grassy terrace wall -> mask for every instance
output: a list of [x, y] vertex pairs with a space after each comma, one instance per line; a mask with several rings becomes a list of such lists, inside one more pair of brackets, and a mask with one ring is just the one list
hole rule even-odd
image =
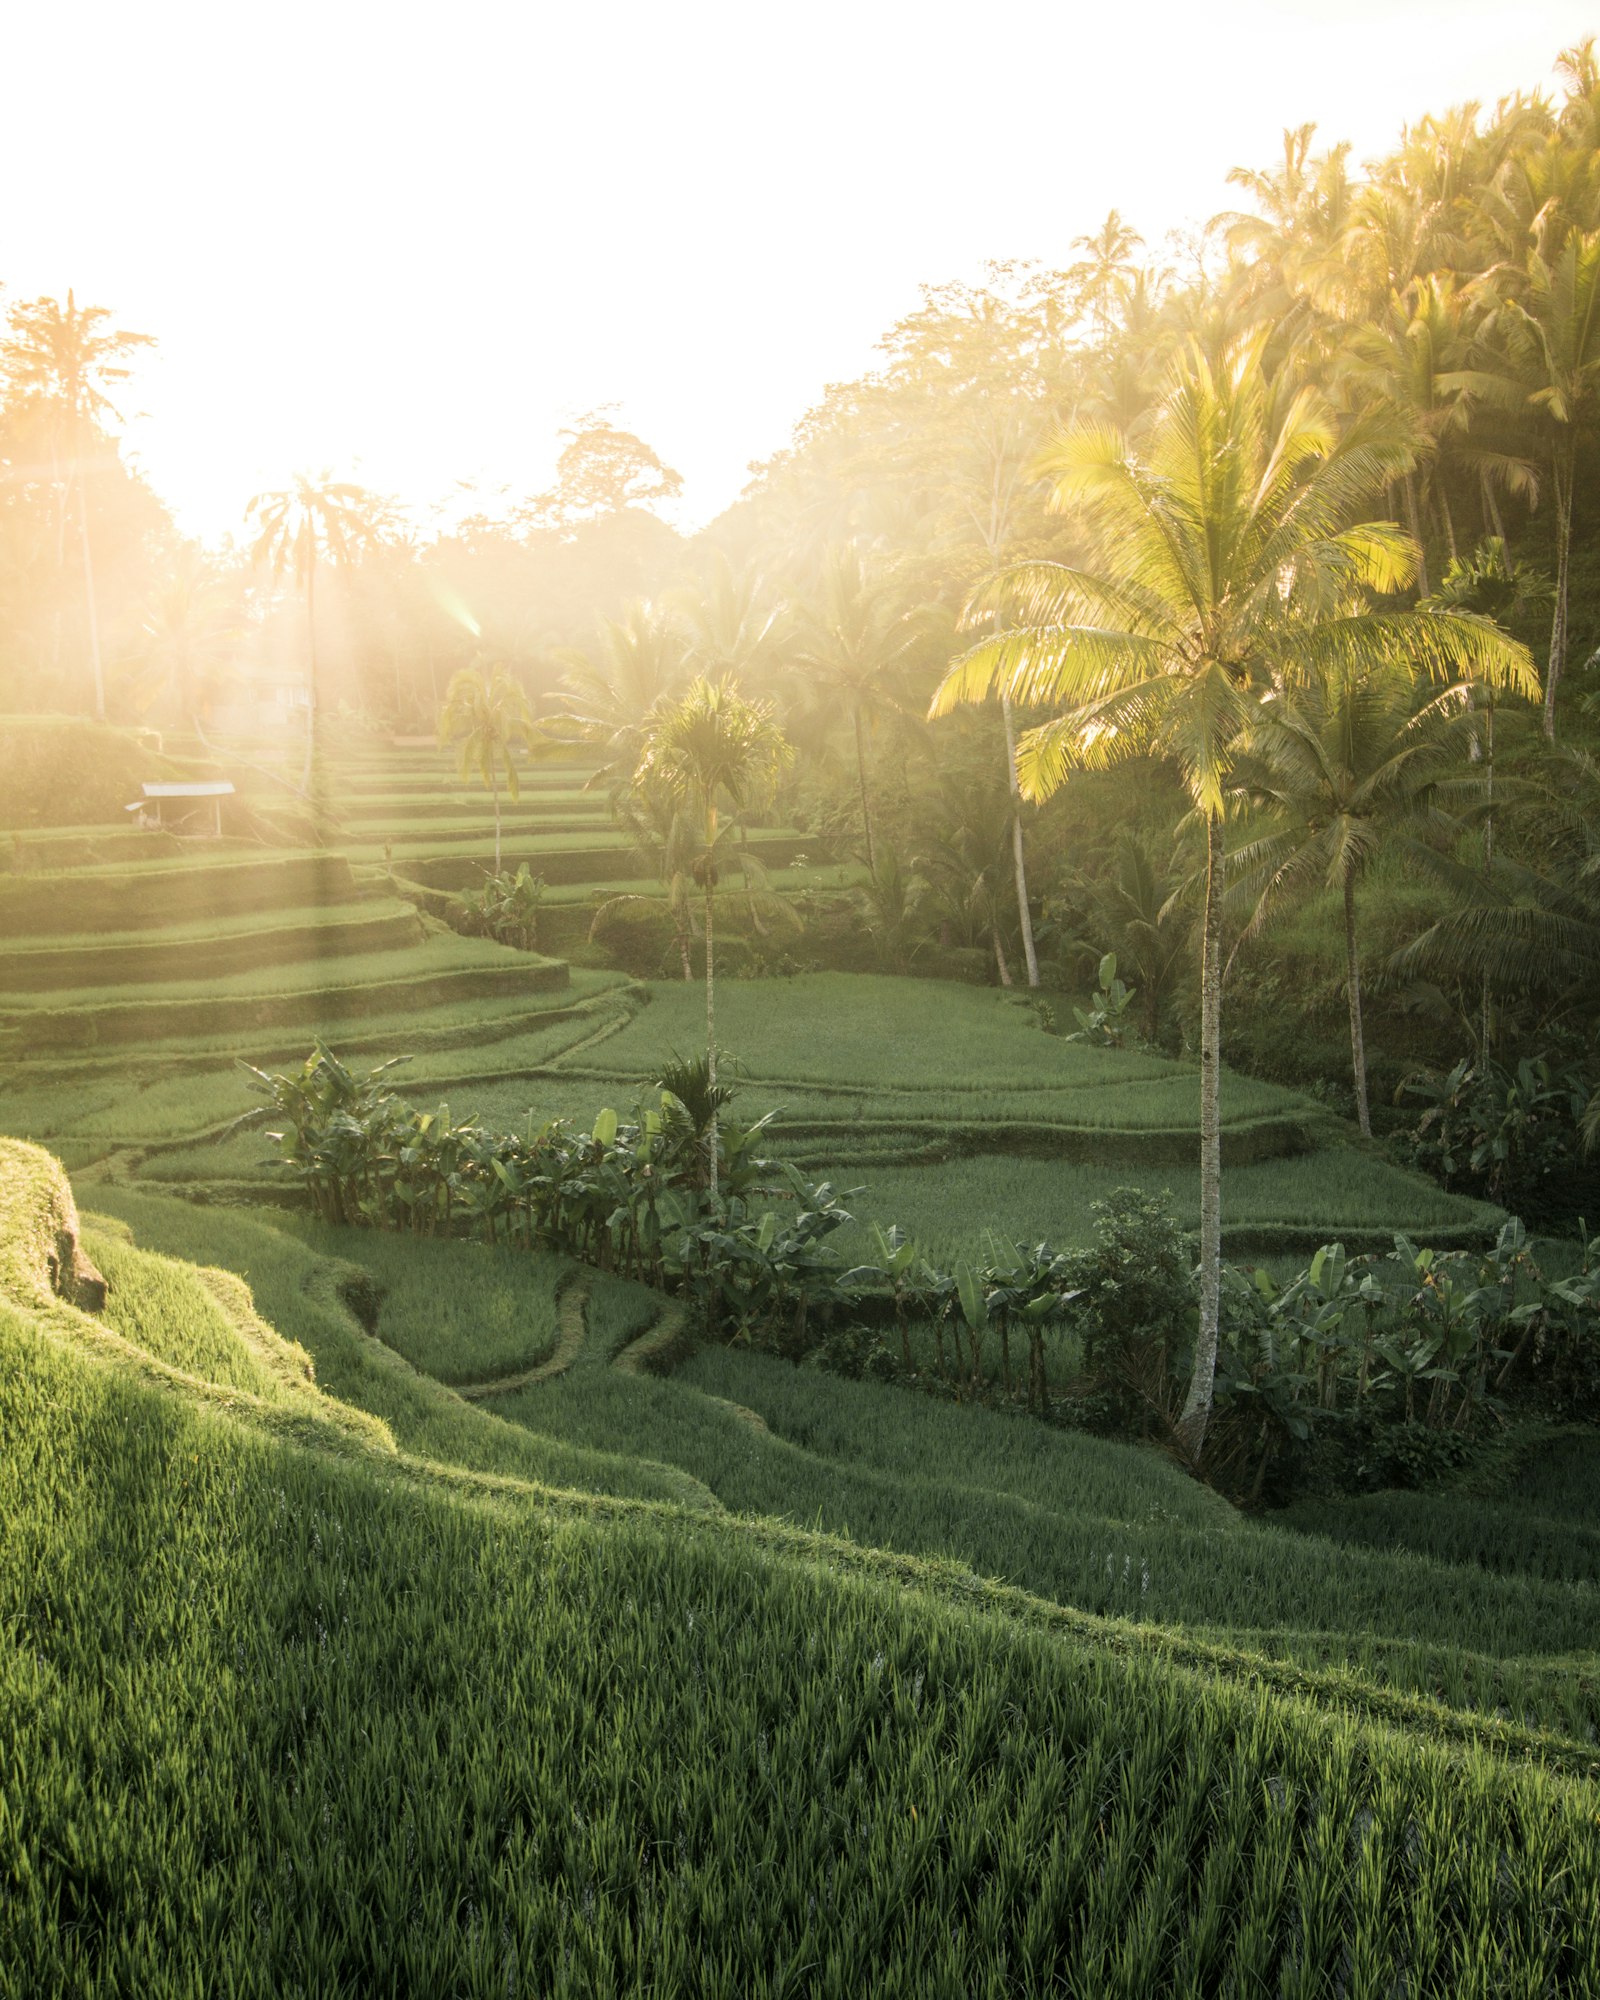
[[490, 963], [449, 964], [446, 955], [420, 948], [415, 965], [385, 975], [385, 960], [326, 961], [314, 967], [307, 986], [285, 991], [228, 990], [220, 979], [205, 996], [168, 995], [157, 999], [0, 1009], [0, 1047], [32, 1055], [110, 1045], [133, 1046], [153, 1038], [213, 1034], [226, 1027], [246, 1046], [245, 1037], [298, 1024], [357, 1022], [370, 1014], [443, 1004], [453, 1000], [561, 989], [568, 981], [567, 965], [528, 954], [503, 954]]
[[[1600, 1801], [1580, 1691], [1593, 1701], [1593, 1652], [1539, 1659], [1583, 1629], [1585, 1591], [1568, 1570], [1540, 1582], [1243, 1522], [1152, 1455], [802, 1374], [754, 1356], [706, 1354], [664, 1382], [613, 1365], [649, 1302], [596, 1291], [567, 1371], [485, 1403], [464, 1401], [351, 1318], [353, 1243], [304, 1240], [249, 1216], [103, 1190], [133, 1228], [85, 1220], [116, 1279], [99, 1321], [0, 1263], [0, 1772], [4, 1779], [0, 1988], [75, 1999], [192, 1992], [197, 1950], [218, 1992], [612, 1993], [964, 2000], [973, 1993], [1408, 1993], [1443, 2000], [1600, 1993]], [[386, 1273], [398, 1340], [428, 1291], [493, 1285], [493, 1260], [425, 1243]], [[854, 1538], [786, 1525], [781, 1513], [843, 1525]]]
[[238, 918], [268, 908], [335, 903], [352, 895], [355, 886], [348, 859], [337, 853], [317, 853], [216, 860], [200, 848], [178, 864], [102, 865], [77, 871], [0, 876], [0, 934], [10, 939]]
[[166, 925], [154, 936], [109, 933], [92, 939], [0, 944], [0, 994], [83, 988], [92, 984], [108, 988], [154, 981], [176, 981], [202, 962], [209, 977], [311, 959], [333, 958], [415, 946], [425, 935], [414, 906], [397, 899], [380, 898], [367, 902], [291, 911], [270, 910], [234, 920], [240, 928], [225, 928], [227, 918], [202, 925]]

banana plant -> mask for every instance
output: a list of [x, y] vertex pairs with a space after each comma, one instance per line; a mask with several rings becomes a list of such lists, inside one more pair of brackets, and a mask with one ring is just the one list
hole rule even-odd
[[1129, 1032], [1128, 1016], [1136, 995], [1117, 975], [1118, 960], [1115, 953], [1107, 953], [1099, 960], [1098, 987], [1088, 1011], [1074, 1006], [1073, 1011], [1079, 1025], [1078, 1031], [1065, 1039], [1108, 1048], [1122, 1048]]

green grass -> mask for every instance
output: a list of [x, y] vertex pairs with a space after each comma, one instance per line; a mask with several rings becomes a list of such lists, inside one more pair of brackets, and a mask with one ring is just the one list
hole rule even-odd
[[409, 1238], [319, 1224], [297, 1216], [282, 1222], [317, 1255], [359, 1266], [371, 1277], [383, 1341], [423, 1372], [449, 1384], [479, 1382], [529, 1368], [545, 1359], [557, 1343], [556, 1297], [576, 1269], [566, 1258], [526, 1254], [482, 1243], [445, 1241], [420, 1246]]
[[373, 898], [299, 910], [260, 910], [229, 919], [164, 927], [160, 932], [107, 933], [85, 938], [58, 937], [0, 948], [0, 994], [50, 993], [52, 1001], [63, 992], [102, 995], [126, 982], [167, 982], [181, 992], [191, 992], [197, 973], [210, 980], [250, 969], [308, 962], [325, 963], [418, 945], [424, 932], [414, 907], [396, 898]]
[[1433, 1491], [1389, 1491], [1360, 1496], [1299, 1501], [1278, 1517], [1282, 1524], [1353, 1546], [1407, 1550], [1444, 1562], [1503, 1575], [1551, 1579], [1600, 1589], [1600, 1460], [1592, 1433], [1586, 1431], [1560, 1440], [1541, 1437], [1527, 1455], [1520, 1455], [1512, 1478], [1484, 1489], [1482, 1476]]
[[201, 845], [193, 852], [142, 862], [111, 862], [65, 871], [0, 875], [0, 936], [52, 936], [104, 929], [121, 930], [221, 918], [270, 907], [288, 908], [349, 900], [354, 886], [348, 860], [342, 854], [316, 853], [270, 856], [218, 856]]
[[102, 1321], [140, 1348], [201, 1379], [274, 1401], [283, 1397], [283, 1370], [273, 1368], [243, 1337], [237, 1320], [202, 1280], [194, 1264], [157, 1256], [91, 1229], [83, 1237], [89, 1255], [108, 1283], [108, 1298]]
[[[250, 1263], [258, 1308], [298, 1315], [325, 1396], [356, 1389], [390, 1403], [401, 1452], [340, 1448], [124, 1363], [81, 1317], [10, 1286], [0, 1317], [0, 1761], [0, 1991], [36, 1996], [332, 1993], [783, 1996], [1370, 1992], [1445, 1997], [1600, 1993], [1600, 1824], [1596, 1783], [1482, 1747], [1514, 1738], [1490, 1721], [1465, 1734], [1430, 1704], [1395, 1702], [1345, 1679], [1210, 1656], [1186, 1637], [1060, 1612], [945, 1564], [751, 1520], [542, 1493], [508, 1464], [476, 1479], [400, 1435], [420, 1427], [435, 1447], [506, 1434], [549, 1456], [559, 1447], [467, 1407], [354, 1330], [310, 1245], [251, 1218], [97, 1188], [148, 1248], [173, 1253], [186, 1232], [213, 1261]], [[821, 1464], [858, 1508], [872, 1483], [960, 1491], [961, 1517], [1035, 1493], [1057, 1536], [1096, 1494], [1147, 1514], [1123, 1532], [1170, 1535], [1174, 1576], [1250, 1571], [1251, 1530], [1156, 1461], [990, 1418], [959, 1465], [943, 1430], [905, 1432], [888, 1404], [747, 1356], [705, 1381], [765, 1405], [768, 1453]], [[620, 1293], [600, 1309], [586, 1368], [545, 1385], [575, 1407], [632, 1387], [643, 1432], [674, 1448], [706, 1383], [625, 1381], [603, 1359], [644, 1306]], [[763, 1436], [729, 1411], [724, 1455]], [[949, 1425], [983, 1415], [898, 1401]], [[1348, 1630], [1369, 1612], [1359, 1594], [1343, 1606]]]
[[322, 1391], [383, 1421], [401, 1449], [433, 1464], [581, 1492], [664, 1500], [697, 1509], [713, 1503], [700, 1483], [657, 1461], [592, 1450], [531, 1432], [474, 1407], [411, 1365], [394, 1348], [362, 1331], [343, 1295], [357, 1267], [324, 1258], [294, 1234], [249, 1211], [202, 1208], [142, 1192], [97, 1183], [91, 1191], [94, 1207], [131, 1224], [141, 1245], [167, 1255], [221, 1265], [247, 1281], [259, 1311], [283, 1336], [311, 1354]]
[[[1093, 1239], [1093, 1203], [1134, 1182], [1172, 1198], [1171, 1210], [1187, 1228], [1199, 1226], [1198, 1167], [1170, 1165], [1142, 1174], [1135, 1164], [982, 1156], [936, 1165], [897, 1168], [877, 1160], [843, 1163], [836, 1178], [865, 1191], [852, 1205], [861, 1222], [838, 1240], [845, 1255], [855, 1259], [872, 1253], [871, 1221], [892, 1218], [916, 1238], [927, 1256], [946, 1265], [982, 1246], [986, 1231], [1003, 1240], [1082, 1246]], [[1223, 1226], [1230, 1255], [1252, 1255], [1279, 1246], [1336, 1240], [1386, 1247], [1397, 1229], [1442, 1244], [1465, 1232], [1474, 1242], [1493, 1230], [1501, 1212], [1445, 1193], [1437, 1185], [1356, 1148], [1331, 1146], [1310, 1153], [1234, 1167], [1225, 1176]]]
[[[1426, 1556], [1336, 1543], [1235, 1516], [1152, 1453], [1047, 1429], [1026, 1419], [931, 1400], [876, 1384], [848, 1382], [713, 1348], [665, 1380], [558, 1378], [495, 1400], [492, 1408], [546, 1435], [610, 1453], [645, 1452], [697, 1478], [732, 1512], [789, 1520], [906, 1554], [953, 1557], [980, 1573], [1066, 1606], [1170, 1629], [1208, 1630], [1250, 1650], [1292, 1630], [1300, 1639], [1294, 1657], [1346, 1667], [1382, 1684], [1421, 1695], [1454, 1685], [1463, 1706], [1504, 1707], [1524, 1720], [1592, 1741], [1600, 1719], [1600, 1665], [1593, 1591], [1574, 1580], [1479, 1575]], [[751, 1428], [729, 1404], [756, 1410], [770, 1434]]]
[[[390, 1286], [376, 1321], [385, 1343], [410, 1350], [418, 1308], [458, 1285], [471, 1247], [330, 1231], [95, 1187], [94, 1203], [133, 1222], [141, 1241], [240, 1270], [268, 1315], [315, 1357], [319, 1382], [385, 1420], [403, 1446], [507, 1471], [504, 1434], [522, 1429], [532, 1466], [571, 1463], [567, 1483], [621, 1494], [678, 1485], [736, 1513], [795, 1522], [910, 1555], [955, 1558], [986, 1576], [1079, 1611], [1211, 1634], [1221, 1643], [1358, 1673], [1376, 1684], [1514, 1716], [1589, 1741], [1600, 1719], [1593, 1590], [1576, 1571], [1489, 1574], [1434, 1548], [1393, 1549], [1334, 1534], [1307, 1535], [1294, 1518], [1247, 1521], [1152, 1452], [1048, 1429], [1023, 1418], [818, 1374], [747, 1353], [706, 1348], [666, 1380], [624, 1376], [606, 1365], [660, 1308], [645, 1288], [597, 1278], [584, 1354], [568, 1374], [492, 1400], [481, 1438], [478, 1413], [438, 1405], [428, 1383], [375, 1361], [385, 1350], [323, 1316], [332, 1295], [314, 1246], [362, 1261]], [[492, 1374], [507, 1350], [480, 1366], [440, 1339], [432, 1345], [468, 1378]], [[769, 1429], [753, 1429], [734, 1406], [756, 1410]], [[1510, 1522], [1508, 1551], [1523, 1530]]]
[[12, 996], [0, 1013], [0, 1039], [15, 1053], [30, 1057], [53, 1049], [80, 1050], [100, 1044], [128, 1045], [182, 1033], [216, 1034], [232, 1023], [237, 1045], [248, 1047], [251, 1033], [328, 1020], [358, 1020], [369, 1011], [392, 1011], [410, 1001], [418, 1005], [567, 986], [567, 969], [562, 962], [451, 934], [399, 949], [271, 966], [205, 980], [201, 973], [204, 949], [196, 945], [193, 982], [160, 982], [137, 988], [138, 998], [111, 1000], [89, 988], [44, 995]]
[[[280, 962], [214, 978], [206, 975], [207, 939], [198, 936], [189, 947], [193, 961], [188, 977], [141, 987], [136, 1005], [155, 1006], [170, 1002], [193, 1002], [202, 983], [206, 999], [249, 1000], [328, 987], [361, 985], [416, 976], [420, 978], [436, 971], [536, 967], [543, 962], [535, 955], [518, 953], [487, 940], [449, 935], [434, 935], [403, 950], [361, 952]], [[32, 1010], [50, 1012], [97, 1005], [107, 1010], [113, 1005], [98, 984], [44, 994], [8, 997], [6, 1012], [22, 1013]]]
[[[937, 983], [844, 974], [723, 985], [720, 1012], [739, 1071], [736, 1117], [780, 1111], [775, 1146], [840, 1187], [865, 1189], [855, 1204], [862, 1223], [841, 1245], [851, 1257], [870, 1249], [870, 1221], [900, 1222], [940, 1261], [979, 1252], [990, 1235], [1071, 1244], [1088, 1240], [1092, 1202], [1127, 1184], [1169, 1190], [1183, 1219], [1197, 1220], [1196, 1073], [1156, 1056], [1093, 1049], [1040, 1034], [1027, 1007], [989, 992]], [[607, 1103], [625, 1113], [665, 1053], [695, 1047], [703, 1029], [700, 987], [664, 981], [637, 988], [581, 971], [544, 1027], [536, 1015], [494, 1034], [494, 1019], [515, 997], [498, 999], [450, 1033], [448, 1007], [409, 1022], [405, 979], [362, 991], [359, 1042], [331, 1014], [338, 994], [330, 988], [319, 1022], [340, 1049], [419, 1053], [394, 1081], [415, 1103], [506, 1126], [563, 1115], [587, 1125]], [[1381, 1248], [1398, 1228], [1446, 1245], [1492, 1234], [1500, 1212], [1455, 1196], [1344, 1139], [1336, 1120], [1297, 1094], [1230, 1075], [1224, 1078], [1225, 1225], [1231, 1254], [1256, 1257], [1313, 1248], [1326, 1239]], [[249, 1105], [230, 1063], [208, 1068], [126, 1079], [117, 1069], [19, 1072], [0, 1094], [0, 1113], [14, 1129], [41, 1136], [163, 1146], [143, 1167], [155, 1181], [272, 1184], [271, 1149], [253, 1132], [216, 1144], [181, 1144], [186, 1134], [216, 1132]], [[387, 953], [363, 970], [510, 962], [512, 984], [525, 960], [470, 940], [436, 939], [412, 953]], [[251, 1037], [252, 1059], [269, 1060], [273, 1042], [292, 1059], [288, 1022], [271, 1021]], [[223, 990], [245, 992], [262, 974]]]

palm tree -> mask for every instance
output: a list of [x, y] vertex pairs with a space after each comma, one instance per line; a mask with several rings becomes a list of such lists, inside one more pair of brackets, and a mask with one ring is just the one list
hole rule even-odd
[[852, 544], [832, 548], [823, 565], [819, 606], [804, 619], [796, 657], [810, 670], [814, 692], [830, 697], [848, 714], [853, 732], [865, 855], [869, 872], [876, 872], [876, 850], [867, 770], [865, 737], [869, 723], [898, 706], [895, 698], [901, 671], [921, 637], [920, 625], [907, 611], [903, 595], [892, 581], [874, 577]]
[[[1443, 853], [1426, 856], [1432, 872], [1450, 893], [1440, 913], [1424, 931], [1394, 955], [1393, 969], [1403, 977], [1435, 980], [1534, 1008], [1546, 1022], [1576, 1009], [1587, 1016], [1600, 985], [1600, 764], [1586, 751], [1563, 743], [1536, 757], [1524, 757], [1516, 777], [1497, 781], [1492, 801], [1480, 792], [1479, 814], [1492, 811], [1511, 837], [1480, 866]], [[1481, 1052], [1491, 1055], [1487, 999]]]
[[305, 596], [309, 703], [306, 755], [299, 789], [307, 790], [320, 707], [315, 607], [318, 564], [342, 565], [375, 538], [386, 513], [382, 503], [360, 485], [334, 481], [325, 473], [314, 478], [298, 473], [289, 487], [255, 495], [245, 513], [257, 525], [251, 560], [268, 566], [276, 577], [290, 572]]
[[946, 782], [929, 804], [915, 865], [927, 882], [943, 935], [959, 935], [990, 951], [1002, 987], [1014, 985], [1003, 934], [1008, 910], [1014, 815], [1011, 793], [982, 779], [972, 783]]
[[1555, 512], [1556, 548], [1555, 599], [1544, 694], [1544, 730], [1549, 741], [1556, 740], [1555, 697], [1565, 670], [1569, 632], [1569, 580], [1579, 439], [1593, 420], [1600, 395], [1600, 230], [1562, 229], [1561, 211], [1552, 205], [1535, 225], [1535, 241], [1521, 270], [1488, 275], [1502, 294], [1488, 324], [1504, 341], [1511, 382], [1520, 393], [1525, 407], [1538, 418], [1549, 464]]
[[684, 640], [674, 625], [651, 604], [639, 602], [626, 607], [618, 618], [601, 620], [594, 650], [562, 649], [555, 656], [565, 669], [562, 684], [564, 711], [547, 720], [552, 732], [596, 747], [604, 761], [588, 783], [608, 783], [616, 795], [631, 778], [642, 752], [650, 714], [680, 689], [686, 673]]
[[499, 788], [503, 768], [509, 795], [515, 801], [521, 796], [514, 751], [519, 744], [531, 750], [536, 744], [536, 730], [524, 689], [503, 664], [494, 663], [486, 674], [482, 664], [457, 670], [448, 685], [439, 720], [439, 739], [442, 745], [460, 744], [459, 773], [465, 778], [475, 767], [482, 782], [491, 789], [495, 821], [494, 874], [501, 873], [501, 814]]
[[1356, 894], [1361, 879], [1382, 852], [1394, 852], [1396, 831], [1424, 816], [1436, 783], [1462, 751], [1462, 732], [1448, 727], [1453, 720], [1475, 729], [1470, 691], [1460, 686], [1429, 697], [1386, 668], [1356, 668], [1267, 696], [1248, 738], [1236, 788], [1275, 823], [1229, 857], [1242, 868], [1257, 905], [1245, 935], [1257, 933], [1279, 901], [1320, 881], [1340, 894], [1344, 927], [1352, 1075], [1360, 1131], [1371, 1136], [1363, 1019]]
[[[692, 906], [696, 844], [693, 831], [676, 803], [657, 786], [638, 786], [615, 801], [613, 809], [619, 826], [630, 838], [634, 851], [662, 885], [683, 981], [693, 982], [691, 949], [694, 936]], [[655, 895], [625, 892], [605, 898], [598, 904], [589, 931], [590, 942], [598, 940], [617, 911], [637, 905], [656, 911], [664, 899]]]
[[670, 602], [680, 621], [688, 667], [693, 672], [713, 679], [728, 676], [760, 688], [777, 652], [785, 624], [782, 605], [768, 592], [763, 578], [753, 570], [737, 571], [724, 553], [715, 554], [702, 581], [673, 593]]
[[166, 695], [172, 712], [204, 741], [204, 719], [221, 685], [231, 677], [228, 657], [239, 636], [239, 615], [228, 591], [219, 580], [207, 576], [197, 563], [190, 563], [169, 578], [146, 601], [130, 665], [136, 700], [144, 711]]
[[111, 311], [101, 307], [77, 308], [70, 288], [65, 306], [47, 297], [20, 304], [12, 311], [9, 336], [0, 344], [0, 369], [19, 395], [44, 403], [51, 417], [52, 453], [65, 449], [62, 528], [68, 499], [74, 492], [84, 586], [88, 643], [96, 719], [104, 719], [106, 710], [86, 475], [89, 453], [103, 416], [119, 416], [105, 392], [108, 385], [127, 380], [131, 371], [123, 363], [136, 349], [153, 345], [155, 337], [109, 326]]
[[[721, 854], [720, 812], [725, 802], [736, 814], [770, 790], [791, 758], [792, 751], [774, 721], [770, 703], [744, 700], [733, 681], [696, 677], [681, 698], [655, 711], [635, 782], [642, 791], [656, 789], [693, 820], [699, 847], [692, 872], [703, 894], [708, 1066], [710, 1086], [716, 1086], [714, 975], [714, 899]], [[714, 1110], [709, 1131], [709, 1185], [714, 1200], [718, 1183], [718, 1129]]]
[[1076, 766], [1101, 766], [1155, 752], [1176, 762], [1206, 829], [1201, 1015], [1201, 1303], [1193, 1375], [1179, 1430], [1187, 1449], [1198, 1457], [1211, 1416], [1219, 1326], [1221, 1255], [1220, 1067], [1223, 816], [1235, 748], [1265, 694], [1344, 666], [1535, 683], [1527, 653], [1485, 621], [1461, 613], [1373, 610], [1366, 593], [1401, 590], [1416, 576], [1416, 544], [1392, 523], [1354, 520], [1361, 502], [1409, 468], [1409, 454], [1371, 417], [1340, 431], [1322, 393], [1268, 378], [1261, 333], [1212, 359], [1192, 341], [1179, 355], [1137, 455], [1123, 435], [1101, 427], [1067, 434], [1037, 461], [1058, 508], [1076, 507], [1098, 544], [1097, 568], [1038, 562], [1016, 566], [976, 595], [971, 615], [1014, 604], [1025, 622], [980, 642], [952, 665], [933, 700], [933, 714], [993, 695], [1066, 711], [1026, 731], [1018, 745], [1018, 777], [1025, 796], [1047, 798]]
[[1124, 298], [1134, 272], [1134, 253], [1143, 246], [1143, 240], [1112, 208], [1098, 231], [1073, 239], [1071, 247], [1083, 254], [1065, 273], [1068, 283], [1076, 288], [1079, 308], [1088, 312], [1099, 340], [1107, 340], [1117, 309]]

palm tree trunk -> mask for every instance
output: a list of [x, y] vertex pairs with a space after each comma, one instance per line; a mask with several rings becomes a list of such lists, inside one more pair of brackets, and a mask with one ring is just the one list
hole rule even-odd
[[998, 973], [1002, 987], [1009, 988], [1013, 985], [1013, 979], [1004, 950], [998, 925], [991, 925], [991, 940]]
[[1558, 446], [1553, 458], [1553, 466], [1557, 524], [1557, 565], [1556, 592], [1544, 702], [1544, 734], [1553, 743], [1556, 737], [1555, 706], [1557, 688], [1565, 668], [1568, 638], [1569, 579], [1576, 441], [1574, 437], [1564, 445]]
[[1224, 861], [1220, 819], [1207, 814], [1207, 859], [1203, 923], [1201, 1025], [1201, 1128], [1200, 1311], [1192, 1378], [1179, 1425], [1179, 1435], [1191, 1454], [1199, 1458], [1212, 1412], [1220, 1317], [1221, 1221], [1220, 1095], [1221, 943]]
[[858, 780], [866, 856], [869, 873], [876, 879], [874, 842], [869, 800], [861, 709], [858, 704], [854, 717], [854, 730], [858, 769]]
[[1481, 486], [1486, 516], [1493, 535], [1504, 544], [1505, 541], [1505, 525], [1492, 482], [1486, 473], [1481, 478]]
[[1011, 705], [1007, 697], [1002, 696], [1002, 712], [1006, 745], [1008, 781], [1013, 805], [1011, 829], [1015, 883], [1028, 987], [1038, 988], [1040, 981], [1037, 957], [1029, 903], [1022, 830], [1020, 789], [1016, 769], [1015, 741]]
[[80, 462], [78, 482], [78, 521], [82, 565], [84, 577], [87, 627], [96, 719], [104, 721], [106, 715], [104, 682], [99, 630], [97, 599], [93, 567], [88, 512], [87, 486]]
[[708, 1069], [708, 1079], [713, 1095], [708, 1131], [709, 1188], [713, 1201], [717, 1199], [719, 1174], [719, 1142], [718, 1119], [714, 1099], [716, 1083], [716, 1050], [714, 1004], [714, 931], [713, 927], [714, 889], [708, 873], [704, 891], [705, 968]]
[[[1486, 883], [1492, 878], [1494, 861], [1494, 708], [1493, 695], [1491, 691], [1486, 693], [1487, 707], [1485, 737], [1485, 778], [1487, 810], [1484, 827], [1484, 872]], [[1482, 982], [1481, 1005], [1481, 1054], [1484, 1063], [1490, 1060], [1493, 1037], [1493, 1018], [1490, 980], [1486, 971]]]
[[1421, 517], [1414, 474], [1407, 473], [1402, 483], [1409, 530], [1418, 550], [1418, 586], [1421, 596], [1431, 594], [1423, 539]]
[[1347, 985], [1351, 1040], [1352, 1070], [1359, 1128], [1364, 1137], [1371, 1137], [1363, 1022], [1353, 873], [1347, 869], [1343, 885], [1344, 918], [1347, 960]]
[[497, 877], [501, 872], [502, 839], [501, 814], [498, 785], [498, 769], [497, 762], [490, 762], [490, 776], [493, 802], [495, 829], [494, 858], [494, 871]]
[[306, 744], [299, 789], [303, 796], [309, 791], [319, 720], [318, 676], [315, 622], [315, 558], [314, 553], [306, 572], [306, 615], [308, 675], [308, 691]]

